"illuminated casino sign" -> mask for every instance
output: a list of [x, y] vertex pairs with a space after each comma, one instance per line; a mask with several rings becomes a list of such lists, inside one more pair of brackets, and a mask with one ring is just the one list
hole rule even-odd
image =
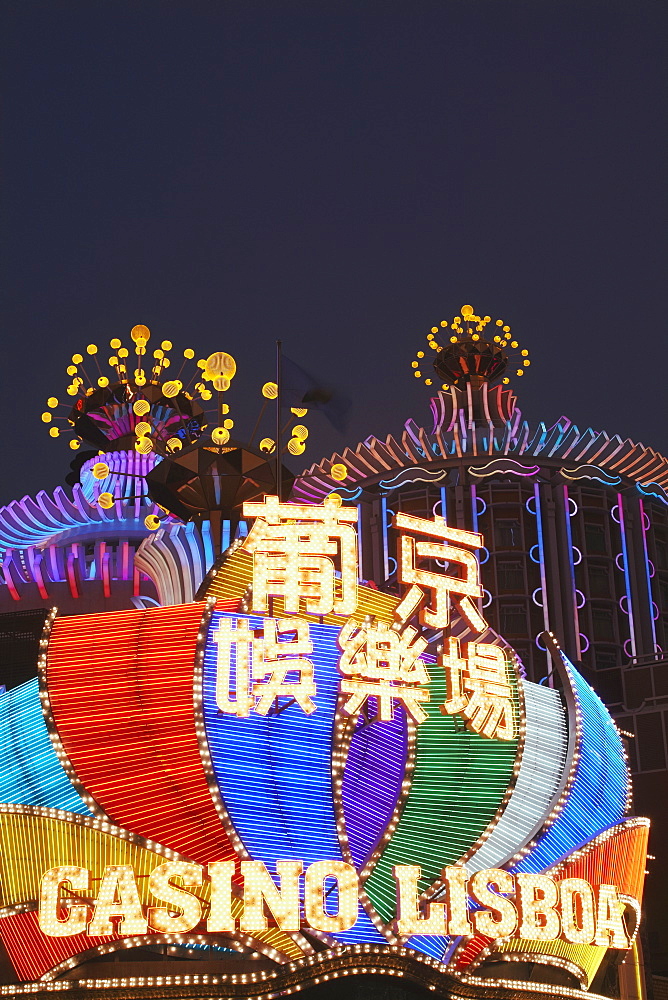
[[243, 506], [251, 531], [234, 543], [205, 581], [202, 602], [48, 620], [37, 679], [0, 696], [0, 724], [6, 768], [0, 777], [0, 848], [3, 868], [0, 937], [21, 979], [54, 978], [89, 954], [133, 943], [195, 940], [234, 943], [285, 964], [312, 956], [316, 940], [332, 949], [370, 945], [427, 955], [454, 974], [471, 975], [489, 958], [530, 957], [530, 961], [561, 965], [589, 985], [608, 949], [627, 949], [637, 931], [646, 853], [648, 821], [630, 816], [630, 780], [620, 736], [606, 708], [549, 636], [560, 686], [531, 684], [512, 649], [485, 621], [477, 555], [483, 536], [452, 527], [438, 516], [427, 519], [396, 513], [398, 594], [387, 594], [358, 579], [358, 512], [333, 495], [320, 505], [282, 503], [273, 496]]

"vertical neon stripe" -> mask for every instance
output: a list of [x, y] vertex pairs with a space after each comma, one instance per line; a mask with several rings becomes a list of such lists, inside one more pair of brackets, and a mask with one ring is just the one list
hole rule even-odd
[[652, 592], [650, 568], [650, 564], [647, 546], [647, 532], [648, 528], [645, 527], [645, 519], [649, 520], [649, 516], [645, 513], [643, 501], [640, 497], [638, 501], [640, 511], [643, 547], [643, 554], [645, 569], [649, 611], [649, 618], [651, 626], [653, 646], [653, 652], [657, 652], [657, 643], [656, 630], [654, 616], [654, 605], [652, 597]]
[[619, 515], [619, 522], [623, 561], [624, 570], [625, 590], [626, 595], [631, 649], [631, 657], [637, 657], [637, 649], [633, 611], [628, 552], [622, 494], [617, 494], [617, 507]]
[[[572, 611], [575, 628], [576, 659], [581, 659], [581, 647], [580, 638], [579, 619], [576, 595], [575, 569], [573, 557], [573, 549], [570, 510], [570, 499], [567, 485], [563, 485], [565, 526], [567, 541], [569, 574], [571, 589]], [[545, 630], [549, 630], [547, 624]]]

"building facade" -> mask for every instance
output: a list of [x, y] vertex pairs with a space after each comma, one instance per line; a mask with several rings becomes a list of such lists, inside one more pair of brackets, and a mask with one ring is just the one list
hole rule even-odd
[[[471, 857], [489, 837], [489, 869], [548, 851], [542, 871], [581, 863], [577, 850], [640, 859], [646, 828], [629, 813], [655, 818], [660, 829], [664, 804], [655, 791], [666, 778], [668, 605], [668, 461], [650, 448], [560, 419], [552, 428], [525, 422], [505, 374], [515, 350], [521, 367], [529, 362], [504, 325], [492, 339], [468, 306], [428, 337], [437, 384], [428, 428], [408, 419], [401, 438], [368, 439], [306, 469], [293, 483], [289, 500], [308, 522], [308, 509], [344, 505], [357, 525], [355, 565], [360, 597], [357, 628], [391, 620], [406, 598], [401, 526], [418, 519], [465, 539], [483, 539], [473, 553], [482, 588], [469, 619], [433, 627], [434, 618], [409, 618], [425, 642], [425, 664], [440, 663], [448, 635], [463, 644], [476, 636], [470, 621], [484, 622], [483, 642], [502, 648], [517, 675], [517, 717], [536, 743], [532, 765], [526, 735], [498, 788], [499, 803], [482, 805]], [[252, 811], [238, 791], [239, 764], [217, 748], [222, 717], [243, 715], [230, 699], [206, 718], [207, 645], [217, 642], [197, 601], [216, 601], [217, 629], [228, 615], [253, 622], [257, 588], [244, 506], [275, 490], [271, 461], [259, 450], [231, 441], [222, 395], [234, 373], [229, 355], [211, 355], [194, 390], [165, 374], [165, 342], [151, 367], [142, 366], [147, 328], [133, 329], [139, 367], [128, 376], [127, 351], [111, 358], [118, 378], [87, 386], [74, 375], [74, 404], [66, 419], [78, 447], [70, 489], [16, 501], [1, 510], [0, 638], [6, 694], [0, 728], [6, 751], [28, 761], [4, 787], [5, 812], [20, 807], [37, 827], [53, 820], [38, 810], [73, 810], [84, 819], [54, 818], [86, 827], [95, 853], [102, 822], [143, 851], [155, 840], [195, 858], [205, 826], [223, 818], [226, 836], [258, 858], [297, 842], [258, 839], [254, 813], [292, 808], [293, 780], [262, 769], [273, 729], [250, 729], [237, 754], [251, 753], [242, 770], [257, 787]], [[504, 996], [536, 979], [558, 993], [582, 987], [635, 1000], [642, 994], [642, 943], [650, 940], [657, 972], [668, 971], [659, 881], [649, 878], [649, 926], [638, 934], [634, 915], [632, 959], [590, 943], [575, 957], [571, 946], [524, 949], [426, 942], [384, 953], [395, 932], [382, 922], [382, 891], [360, 910], [359, 927], [336, 956], [313, 935], [273, 944], [205, 937], [128, 942], [138, 975], [159, 975], [157, 995], [172, 995], [163, 977], [198, 968], [197, 996], [215, 988], [221, 973], [227, 986], [278, 976], [277, 985], [287, 993], [345, 975], [402, 976], [444, 996], [464, 988], [473, 996]], [[101, 944], [85, 963], [74, 945], [56, 964], [24, 899], [2, 937], [10, 954], [34, 939], [36, 967], [71, 990], [113, 961], [118, 975], [99, 986], [120, 997], [131, 988], [132, 962], [119, 965], [118, 945]], [[194, 675], [196, 743], [164, 770], [169, 744], [156, 735], [133, 744], [144, 765], [128, 771], [124, 725], [155, 734], [172, 707], [171, 692], [156, 688], [154, 704], [143, 692], [161, 655], [173, 664], [182, 720], [190, 719]], [[337, 765], [330, 761], [332, 740], [341, 759], [393, 759], [387, 747], [345, 741], [337, 702], [335, 730], [313, 737], [323, 784], [313, 786], [313, 806], [326, 816]], [[90, 707], [91, 720], [117, 719], [108, 734], [109, 778], [96, 772], [95, 748], [77, 722], [86, 714], [86, 676], [103, 691], [137, 684], [116, 716]], [[337, 824], [358, 825], [360, 859], [344, 853], [373, 883], [369, 858], [380, 865], [379, 845], [360, 846], [383, 804], [376, 801], [363, 823], [340, 803]], [[545, 802], [530, 805], [529, 781], [506, 850], [498, 825], [518, 802], [523, 759], [547, 789]], [[284, 728], [283, 747], [309, 743], [294, 701], [276, 696], [275, 717]], [[31, 761], [38, 662], [49, 774]], [[314, 661], [318, 670], [330, 669], [333, 618], [311, 617], [298, 606], [324, 650]], [[407, 819], [399, 780], [381, 838], [383, 845]], [[583, 827], [547, 850], [569, 809], [580, 795]], [[124, 659], [98, 660], [98, 633], [113, 645], [123, 612]], [[192, 830], [180, 816], [185, 799], [173, 796], [172, 770], [187, 773]], [[152, 630], [174, 618], [174, 640], [160, 655]], [[347, 778], [339, 776], [349, 798], [369, 795], [361, 777]], [[434, 558], [429, 573], [462, 577], [451, 560]], [[420, 731], [420, 716], [406, 721], [406, 738], [443, 722], [445, 710]], [[421, 819], [411, 842], [430, 844], [429, 820]], [[268, 787], [286, 780], [275, 803], [257, 806]], [[199, 742], [208, 789], [188, 756]], [[218, 392], [215, 415], [208, 417], [200, 405], [213, 395], [207, 384]], [[541, 728], [552, 733], [552, 755], [540, 752]], [[447, 737], [463, 746], [466, 726], [456, 723]], [[410, 750], [402, 749], [395, 767], [416, 767]], [[431, 777], [431, 789], [447, 786], [447, 770]], [[143, 822], [148, 806], [171, 821]], [[276, 973], [276, 950], [295, 965]], [[633, 773], [635, 800], [631, 802], [624, 754]], [[598, 775], [597, 791], [588, 793], [586, 771]], [[270, 615], [288, 614], [285, 603], [267, 606]], [[303, 854], [312, 847], [302, 818]], [[591, 739], [602, 743], [582, 765]], [[639, 871], [626, 877], [636, 896]], [[615, 729], [592, 688], [615, 716]], [[63, 762], [72, 787], [65, 783], [55, 757]], [[422, 378], [424, 351], [413, 366]], [[80, 454], [78, 442], [98, 450]], [[365, 718], [373, 734], [379, 719]], [[337, 564], [340, 582], [348, 568]]]

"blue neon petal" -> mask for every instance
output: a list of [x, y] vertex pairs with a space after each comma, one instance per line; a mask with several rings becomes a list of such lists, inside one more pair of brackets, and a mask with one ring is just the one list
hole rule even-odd
[[621, 739], [610, 714], [598, 696], [580, 675], [567, 657], [562, 653], [562, 660], [570, 675], [574, 693], [581, 714], [581, 736], [574, 778], [564, 806], [552, 825], [538, 837], [530, 853], [510, 870], [517, 872], [540, 872], [550, 867], [603, 831], [621, 820], [626, 813], [630, 782]]
[[0, 758], [4, 762], [0, 772], [0, 802], [11, 804], [47, 807], [88, 815], [92, 814], [79, 795], [59, 762], [46, 728], [39, 697], [38, 680], [34, 678], [0, 696]]
[[[333, 729], [339, 682], [338, 662], [340, 654], [336, 641], [340, 629], [330, 626], [309, 624], [317, 688], [315, 713], [307, 716], [297, 704], [287, 705], [278, 715], [264, 716], [252, 712], [246, 719], [218, 712], [215, 697], [217, 646], [211, 637], [222, 619], [247, 618], [251, 628], [262, 628], [262, 617], [214, 612], [209, 627], [203, 666], [203, 710], [210, 755], [216, 779], [231, 821], [252, 858], [263, 861], [273, 874], [276, 860], [301, 859], [305, 866], [320, 860], [343, 860], [336, 828], [331, 774]], [[357, 923], [351, 930], [335, 937], [347, 943], [366, 942], [384, 943], [384, 939], [360, 907]]]

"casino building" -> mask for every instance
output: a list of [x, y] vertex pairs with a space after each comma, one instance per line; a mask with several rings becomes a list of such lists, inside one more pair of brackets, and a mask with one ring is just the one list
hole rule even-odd
[[[4, 909], [0, 913], [6, 995], [18, 995], [21, 980], [73, 993], [94, 987], [113, 996], [221, 995], [266, 996], [298, 990], [328, 997], [341, 976], [361, 996], [384, 976], [389, 995], [501, 996], [588, 991], [606, 996], [645, 997], [644, 954], [651, 950], [654, 973], [668, 975], [661, 887], [644, 852], [647, 816], [654, 822], [650, 849], [660, 856], [668, 814], [657, 788], [666, 780], [668, 736], [668, 460], [648, 447], [561, 419], [551, 427], [524, 421], [511, 382], [519, 386], [530, 360], [507, 326], [464, 307], [458, 316], [432, 328], [412, 367], [432, 391], [430, 423], [408, 419], [400, 439], [371, 437], [311, 466], [295, 479], [283, 469], [284, 494], [308, 522], [307, 508], [356, 510], [357, 629], [395, 627], [408, 597], [436, 575], [453, 575], [457, 557], [432, 554], [411, 577], [404, 562], [426, 542], [406, 542], [406, 524], [443, 524], [473, 555], [482, 590], [471, 590], [469, 617], [458, 604], [448, 625], [419, 607], [404, 619], [420, 630], [431, 699], [426, 721], [408, 699], [383, 720], [373, 694], [351, 729], [341, 697], [329, 693], [346, 613], [310, 614], [303, 603], [296, 605], [312, 646], [317, 710], [279, 684], [273, 708], [261, 715], [262, 698], [247, 711], [216, 687], [215, 645], [231, 623], [247, 621], [257, 641], [268, 643], [267, 613], [282, 627], [291, 615], [287, 594], [259, 608], [253, 517], [243, 514], [276, 492], [275, 442], [265, 437], [258, 447], [232, 439], [224, 394], [237, 368], [228, 354], [211, 355], [193, 374], [167, 376], [171, 346], [165, 341], [146, 365], [148, 329], [134, 327], [130, 352], [114, 339], [111, 378], [86, 376], [81, 354], [73, 356], [66, 417], [54, 398], [42, 417], [52, 437], [70, 432], [75, 458], [66, 488], [17, 500], [0, 510], [0, 645], [6, 694], [0, 696], [0, 743], [13, 764], [0, 785]], [[231, 857], [315, 861], [338, 858], [358, 871], [364, 896], [354, 928], [334, 935], [307, 928], [295, 934], [270, 923], [266, 934], [189, 932], [129, 935], [116, 921], [112, 934], [51, 936], [40, 908], [39, 878], [55, 865], [75, 865], [101, 879], [95, 864], [134, 866], [140, 893], [150, 871], [155, 862], [185, 858], [202, 866]], [[432, 885], [420, 884], [422, 918], [444, 894], [438, 861], [470, 870], [531, 871], [619, 886], [622, 899], [638, 900], [647, 863], [644, 925], [629, 901], [624, 917], [630, 950], [595, 943], [457, 934], [398, 936], [387, 901], [391, 863], [434, 867]], [[489, 737], [446, 692], [440, 712], [432, 713], [448, 640], [470, 651], [478, 640], [506, 656], [516, 727], [512, 739]], [[288, 769], [264, 758], [308, 748], [300, 769], [311, 776], [309, 812], [296, 813], [283, 835], [255, 816], [291, 809], [304, 790]], [[304, 451], [306, 409], [294, 400], [291, 454]], [[431, 858], [430, 810], [452, 829]], [[64, 882], [57, 907], [94, 899]], [[338, 602], [351, 563], [335, 556]], [[256, 798], [248, 799], [239, 785], [239, 761]], [[161, 732], [168, 718], [179, 737], [177, 749]], [[238, 644], [227, 672], [239, 684]], [[24, 844], [42, 844], [35, 858]], [[276, 386], [263, 389], [271, 406]]]

